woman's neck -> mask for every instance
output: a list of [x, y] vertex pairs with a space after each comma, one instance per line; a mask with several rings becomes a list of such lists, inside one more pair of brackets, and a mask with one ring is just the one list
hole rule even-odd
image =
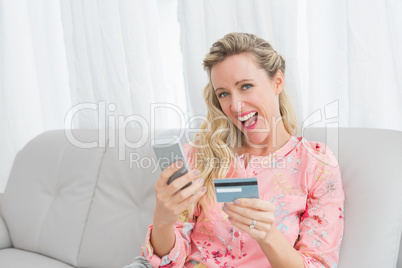
[[253, 146], [247, 143], [247, 141], [244, 141], [245, 137], [243, 137], [243, 145], [242, 147], [235, 150], [235, 153], [240, 154], [238, 155], [245, 154], [258, 156], [262, 156], [267, 155], [276, 151], [285, 145], [289, 140], [291, 136], [292, 135], [288, 133], [284, 127], [272, 135], [269, 135], [266, 142], [260, 146]]

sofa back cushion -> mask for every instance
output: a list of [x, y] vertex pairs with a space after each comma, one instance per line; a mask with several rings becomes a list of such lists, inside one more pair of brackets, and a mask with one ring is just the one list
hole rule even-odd
[[[94, 195], [91, 209], [88, 218], [87, 227], [83, 237], [78, 262], [79, 267], [120, 268], [130, 263], [140, 252], [141, 246], [144, 242], [148, 225], [152, 224], [153, 212], [155, 206], [154, 185], [160, 173], [160, 168], [153, 163], [154, 153], [150, 146], [149, 137], [143, 134], [141, 129], [131, 129], [121, 130], [116, 134], [122, 138], [116, 138], [116, 144], [109, 138], [109, 144], [101, 165], [97, 187]], [[130, 146], [123, 146], [125, 139]], [[144, 143], [138, 142], [144, 137]]]
[[340, 253], [339, 267], [396, 267], [401, 239], [402, 223], [402, 176], [400, 170], [402, 159], [402, 132], [389, 130], [353, 128], [337, 128], [322, 129], [308, 129], [304, 134], [307, 139], [321, 141], [327, 144], [338, 156], [338, 161], [341, 168], [343, 186], [345, 193], [345, 226], [344, 237]]
[[[2, 202], [2, 214], [7, 225], [13, 245], [17, 248], [42, 254], [62, 261], [71, 265], [76, 265], [83, 234], [97, 183], [99, 169], [105, 148], [81, 149], [69, 141], [63, 131], [49, 131], [40, 135], [28, 143], [18, 154], [15, 159]], [[88, 142], [97, 140], [97, 132], [80, 130], [75, 133], [77, 140]]]
[[[115, 135], [106, 140], [107, 148], [99, 146], [91, 149], [79, 148], [68, 140], [63, 130], [45, 132], [30, 142], [16, 157], [4, 195], [1, 207], [14, 247], [39, 253], [60, 260], [76, 267], [119, 268], [129, 263], [140, 253], [140, 247], [144, 241], [146, 230], [152, 220], [155, 203], [153, 186], [161, 171], [154, 161], [154, 153], [150, 146], [150, 133], [143, 133], [141, 129], [116, 130]], [[398, 168], [402, 162], [402, 132], [367, 129], [348, 129], [340, 128], [339, 130], [310, 129], [303, 134], [308, 140], [324, 141], [339, 158], [346, 198], [345, 205], [345, 232], [340, 256], [340, 267], [396, 267], [402, 226], [402, 179]], [[99, 131], [78, 130], [74, 132], [77, 140], [88, 143], [99, 140]], [[180, 134], [180, 130], [168, 130], [165, 135]], [[184, 135], [181, 143], [188, 142]]]

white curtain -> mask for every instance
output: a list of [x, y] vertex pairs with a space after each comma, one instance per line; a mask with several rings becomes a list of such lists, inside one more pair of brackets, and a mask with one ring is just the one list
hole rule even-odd
[[[96, 128], [133, 127], [145, 122], [149, 127], [152, 122], [157, 128], [170, 127], [175, 119], [170, 121], [162, 107], [155, 110], [155, 120], [150, 120], [152, 103], [173, 103], [186, 113], [183, 94], [178, 88], [178, 84], [172, 83], [171, 70], [167, 70], [168, 77], [164, 73], [164, 68], [171, 68], [163, 59], [160, 29], [165, 32], [169, 32], [169, 24], [159, 21], [160, 11], [157, 0], [122, 0], [118, 1], [100, 0], [87, 0], [83, 1], [69, 0], [0, 0], [0, 192], [4, 191], [7, 179], [16, 153], [31, 139], [43, 131], [54, 129], [73, 128]], [[176, 6], [175, 1], [167, 0], [162, 4], [169, 7]], [[114, 125], [109, 125], [109, 116], [116, 116]], [[122, 119], [128, 125], [118, 125], [118, 116]], [[132, 121], [126, 119], [132, 115], [136, 116]], [[179, 51], [179, 41], [177, 37], [177, 45], [173, 41]]]
[[197, 0], [193, 1], [179, 0], [179, 19], [181, 24], [185, 79], [188, 91], [190, 108], [193, 115], [206, 113], [205, 105], [199, 101], [203, 88], [207, 81], [207, 75], [201, 68], [202, 60], [212, 43], [227, 33], [235, 31], [254, 33], [270, 42], [278, 52], [284, 56], [287, 62], [286, 79], [286, 89], [291, 97], [299, 120], [299, 131], [308, 126], [319, 126], [364, 127], [402, 130], [402, 1], [398, 0], [381, 1], [371, 0], [266, 0], [223, 0], [219, 1]]
[[[176, 116], [178, 112], [185, 114], [189, 106], [188, 120], [193, 115], [205, 115], [206, 110], [201, 95], [208, 78], [202, 67], [202, 61], [212, 43], [228, 32], [237, 31], [254, 33], [270, 42], [287, 59], [286, 88], [293, 101], [301, 129], [308, 125], [319, 126], [366, 127], [402, 130], [402, 15], [402, 1], [398, 0], [218, 0], [121, 0], [117, 1], [105, 0], [0, 0], [0, 193], [4, 189], [15, 155], [29, 140], [45, 130], [68, 128], [95, 128], [124, 127], [109, 125], [108, 115], [121, 116], [123, 120], [132, 115], [138, 115], [150, 125], [151, 103], [172, 103], [168, 108], [158, 108], [153, 127], [183, 126]], [[138, 121], [131, 121], [126, 126], [138, 126]], [[180, 39], [175, 23], [180, 24]]]

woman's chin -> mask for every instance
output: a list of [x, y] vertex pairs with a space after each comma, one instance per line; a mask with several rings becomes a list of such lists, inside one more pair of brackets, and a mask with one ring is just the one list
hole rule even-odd
[[253, 146], [258, 147], [262, 146], [263, 145], [267, 146], [267, 141], [269, 132], [260, 132], [256, 133], [250, 132], [244, 131], [246, 132], [243, 132], [245, 136], [245, 145], [253, 147]]

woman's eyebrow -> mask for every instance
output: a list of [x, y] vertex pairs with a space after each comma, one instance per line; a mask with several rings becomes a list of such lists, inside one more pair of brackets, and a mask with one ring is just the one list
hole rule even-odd
[[235, 87], [236, 86], [240, 83], [248, 81], [254, 81], [251, 79], [244, 79], [242, 80], [241, 80], [235, 83]]
[[[240, 83], [248, 81], [254, 81], [251, 79], [243, 79], [241, 80], [236, 82], [235, 85], [236, 86]], [[215, 91], [222, 90], [226, 89], [222, 87], [219, 88], [215, 89]]]

